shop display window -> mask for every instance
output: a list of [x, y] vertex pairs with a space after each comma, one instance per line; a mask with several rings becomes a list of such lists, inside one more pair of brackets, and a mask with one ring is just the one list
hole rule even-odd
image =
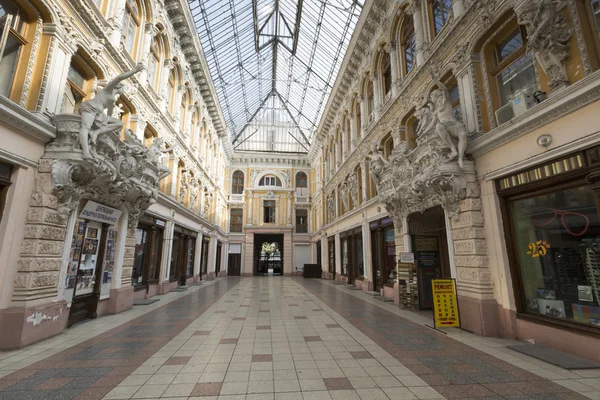
[[545, 192], [508, 201], [508, 209], [513, 231], [513, 243], [517, 259], [518, 271], [525, 311], [555, 319], [569, 320], [578, 323], [600, 327], [600, 224], [594, 193], [590, 187], [584, 184], [575, 187]]
[[143, 280], [144, 262], [146, 250], [146, 245], [149, 236], [147, 228], [139, 227], [136, 230], [136, 241], [134, 261], [133, 269], [132, 274], [132, 285], [141, 285], [144, 283]]
[[384, 230], [385, 244], [386, 253], [385, 261], [387, 273], [386, 279], [387, 283], [393, 284], [396, 280], [397, 273], [396, 268], [395, 229], [392, 227]]
[[186, 274], [189, 278], [189, 276], [193, 276], [194, 258], [195, 248], [195, 243], [196, 239], [194, 238], [188, 238], [187, 254], [186, 261]]
[[102, 272], [100, 298], [109, 298], [115, 262], [115, 256], [117, 244], [118, 230], [113, 226], [108, 226], [107, 235]]

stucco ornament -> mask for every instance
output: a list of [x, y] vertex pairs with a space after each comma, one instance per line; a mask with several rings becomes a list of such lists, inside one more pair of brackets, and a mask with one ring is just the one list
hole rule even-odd
[[335, 218], [335, 199], [332, 193], [327, 198], [327, 203], [328, 219], [331, 223]]
[[205, 195], [205, 200], [204, 204], [203, 215], [206, 217], [208, 215], [211, 205], [213, 197], [213, 195], [211, 192], [207, 192]]
[[198, 197], [200, 185], [198, 180], [196, 178], [192, 178], [190, 182], [190, 192], [189, 205], [192, 209], [196, 209], [195, 204], [196, 206], [196, 201]]
[[532, 52], [549, 79], [548, 83], [551, 90], [568, 84], [568, 80], [566, 68], [566, 60], [568, 56], [568, 43], [572, 34], [572, 30], [563, 14], [563, 10], [567, 4], [565, 0], [530, 0], [522, 3], [520, 7], [516, 9], [519, 24], [526, 26], [528, 33], [528, 50]]
[[[43, 158], [53, 160], [51, 174], [52, 191], [58, 198], [58, 212], [65, 217], [76, 208], [82, 198], [91, 199], [100, 203], [117, 208], [126, 208], [129, 212], [129, 227], [135, 227], [139, 218], [157, 198], [160, 180], [166, 177], [171, 171], [160, 163], [160, 144], [154, 145], [148, 150], [130, 129], [126, 131], [124, 141], [120, 138], [122, 125], [109, 122], [100, 128], [94, 140], [89, 143], [88, 155], [93, 154], [92, 159], [84, 154], [83, 146], [79, 146], [79, 139], [83, 130], [83, 119], [91, 116], [83, 111], [82, 115], [70, 114], [60, 114], [53, 117], [56, 128], [56, 138], [46, 146], [46, 151]], [[95, 124], [103, 118], [94, 114], [88, 120]], [[107, 105], [105, 101], [97, 104]]]
[[188, 189], [191, 182], [191, 177], [190, 173], [186, 170], [187, 171], [184, 171], [181, 177], [179, 195], [179, 201], [183, 202]]
[[[460, 201], [466, 197], [467, 181], [475, 179], [474, 163], [463, 158], [467, 139], [465, 126], [455, 119], [451, 112], [447, 114], [445, 86], [433, 79], [442, 89], [432, 93], [429, 103], [420, 108], [416, 113], [420, 126], [415, 148], [411, 149], [407, 141], [400, 141], [395, 147], [388, 161], [384, 163], [376, 183], [380, 198], [393, 219], [396, 226], [401, 228], [403, 219], [413, 212], [421, 212], [433, 206], [440, 205], [453, 217], [457, 217], [460, 210]], [[452, 140], [457, 132], [465, 132], [463, 148], [459, 142], [458, 149]]]
[[[139, 72], [144, 68], [139, 63], [134, 69], [117, 76], [112, 80], [101, 90], [97, 93], [95, 97], [82, 103], [79, 109], [81, 117], [81, 126], [79, 132], [79, 141], [82, 151], [82, 157], [85, 159], [93, 159], [97, 157], [94, 152], [97, 141], [99, 135], [114, 131], [120, 129], [123, 125], [122, 121], [113, 116], [117, 108], [115, 102], [116, 96], [124, 93], [124, 86], [121, 82]], [[107, 114], [103, 113], [107, 109]]]

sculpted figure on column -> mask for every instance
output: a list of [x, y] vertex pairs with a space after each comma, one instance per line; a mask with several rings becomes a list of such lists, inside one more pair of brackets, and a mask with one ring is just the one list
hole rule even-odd
[[387, 160], [384, 158], [383, 151], [379, 145], [375, 144], [371, 153], [367, 155], [370, 159], [369, 165], [372, 179], [378, 186], [381, 178], [381, 175], [386, 164], [388, 164]]
[[[451, 153], [448, 158], [452, 160], [458, 156], [458, 164], [462, 169], [464, 165], [464, 157], [467, 146], [467, 130], [464, 124], [457, 120], [453, 112], [452, 103], [448, 89], [444, 84], [434, 77], [433, 73], [430, 72], [433, 81], [440, 88], [433, 91], [430, 96], [430, 100], [434, 106], [433, 112], [435, 119], [435, 130], [438, 135], [450, 149]], [[458, 147], [454, 142], [454, 138], [458, 138]]]
[[[115, 107], [115, 97], [123, 93], [124, 86], [121, 82], [139, 72], [143, 69], [143, 65], [139, 64], [132, 70], [124, 73], [118, 76], [111, 81], [101, 90], [97, 94], [94, 98], [83, 102], [79, 110], [81, 117], [81, 127], [79, 133], [79, 140], [82, 150], [84, 159], [94, 159], [94, 154], [93, 149], [90, 149], [90, 144], [95, 145], [98, 135], [113, 131], [121, 128], [122, 122], [118, 119], [112, 117], [113, 111]], [[104, 109], [108, 109], [108, 115], [104, 114]], [[95, 125], [96, 129], [92, 130]]]

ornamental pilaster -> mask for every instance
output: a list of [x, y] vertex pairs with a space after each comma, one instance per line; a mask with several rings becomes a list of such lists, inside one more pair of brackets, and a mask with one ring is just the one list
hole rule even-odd
[[425, 31], [424, 27], [420, 0], [413, 0], [407, 11], [413, 16], [413, 20], [415, 32], [416, 54], [417, 66], [423, 65], [425, 61], [424, 53], [425, 41]]
[[115, 5], [113, 11], [113, 17], [109, 19], [109, 23], [111, 28], [110, 39], [109, 38], [111, 45], [115, 48], [119, 48], [120, 46], [123, 34], [122, 30], [123, 28], [123, 19], [125, 15], [126, 0], [116, 0]]

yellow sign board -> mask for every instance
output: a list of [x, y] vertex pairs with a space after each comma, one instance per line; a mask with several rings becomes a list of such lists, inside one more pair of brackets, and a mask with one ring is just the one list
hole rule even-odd
[[434, 323], [435, 327], [460, 327], [460, 320], [457, 300], [456, 295], [456, 287], [454, 279], [438, 279], [436, 280], [432, 280], [432, 288], [434, 304]]

